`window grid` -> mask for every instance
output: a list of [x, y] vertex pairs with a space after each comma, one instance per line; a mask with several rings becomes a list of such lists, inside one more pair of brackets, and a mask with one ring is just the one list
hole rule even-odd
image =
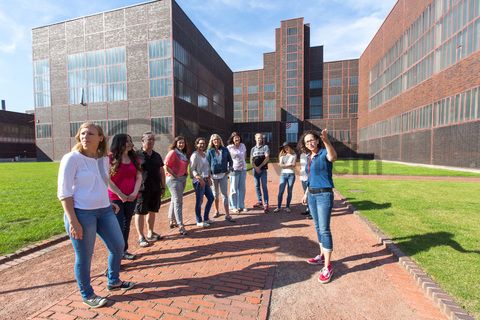
[[171, 133], [172, 123], [172, 117], [159, 117], [157, 118], [152, 118], [151, 121], [151, 131], [156, 134], [169, 134]]
[[479, 4], [472, 0], [461, 0], [454, 3], [441, 0], [436, 0], [430, 4], [410, 27], [379, 62], [370, 70], [369, 99], [369, 110], [373, 109], [410, 88], [429, 78], [432, 74], [443, 70], [479, 50], [480, 16]]
[[34, 61], [34, 100], [36, 108], [45, 107], [51, 107], [50, 77], [49, 59]]
[[474, 120], [480, 119], [480, 87], [475, 87], [464, 92], [438, 100], [433, 103], [407, 112], [402, 114], [371, 125], [365, 128], [359, 129], [359, 140], [363, 141], [403, 133], [407, 133], [416, 130], [435, 128], [468, 122]]
[[170, 39], [163, 39], [161, 40], [149, 42], [149, 68], [150, 90], [150, 97], [157, 97], [172, 96], [172, 83], [171, 56], [172, 52]]

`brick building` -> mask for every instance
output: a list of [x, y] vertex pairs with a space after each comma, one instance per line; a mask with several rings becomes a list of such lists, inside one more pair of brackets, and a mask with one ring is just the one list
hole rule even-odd
[[162, 0], [149, 2], [32, 29], [32, 40], [36, 126], [36, 141], [43, 158], [58, 160], [74, 145], [74, 136], [80, 124], [88, 120], [100, 124], [109, 136], [122, 132], [130, 134], [138, 148], [141, 134], [150, 130], [158, 134], [156, 147], [162, 154], [166, 154], [166, 148], [175, 135], [185, 135], [191, 143], [196, 136], [217, 132], [224, 136], [230, 133], [232, 121], [233, 91], [232, 87], [233, 75], [229, 68], [174, 0]]
[[310, 47], [310, 25], [304, 23], [303, 17], [282, 21], [280, 28], [275, 29], [275, 52], [265, 53], [263, 69], [234, 72], [234, 94], [233, 117], [235, 129], [241, 133], [247, 146], [251, 146], [254, 140], [253, 135], [256, 131], [264, 133], [268, 144], [275, 150], [285, 141], [296, 143], [302, 132], [307, 129], [318, 129], [327, 127], [333, 137], [337, 148], [342, 156], [355, 156], [358, 97], [358, 60], [339, 61], [323, 63], [323, 46]]
[[359, 64], [359, 104], [358, 117], [359, 139], [359, 152], [374, 153], [375, 158], [410, 162], [465, 167], [480, 168], [480, 44], [480, 2], [476, 0], [445, 1], [441, 0], [423, 0], [415, 1], [399, 0], [394, 7], [361, 57]]
[[0, 112], [0, 159], [15, 159], [16, 157], [23, 158], [36, 158], [34, 117], [33, 115], [8, 111], [2, 109]]

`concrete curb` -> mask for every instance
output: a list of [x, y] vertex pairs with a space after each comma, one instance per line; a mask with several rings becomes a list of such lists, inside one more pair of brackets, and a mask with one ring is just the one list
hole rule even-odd
[[[64, 234], [56, 235], [48, 239], [35, 243], [31, 244], [12, 253], [4, 256], [0, 256], [0, 271], [1, 271], [19, 264], [31, 259], [37, 257], [53, 250], [57, 248], [56, 244], [57, 245], [61, 245], [65, 241], [69, 239], [68, 235]], [[161, 201], [161, 206], [169, 202], [170, 202], [170, 198]], [[185, 191], [184, 196], [194, 193], [193, 189], [186, 192]]]
[[426, 274], [418, 264], [407, 255], [399, 249], [399, 247], [386, 235], [376, 226], [365, 217], [336, 190], [334, 191], [338, 196], [362, 222], [366, 224], [367, 226], [378, 239], [379, 243], [383, 245], [397, 258], [399, 263], [413, 278], [417, 284], [428, 297], [433, 300], [439, 309], [451, 320], [475, 320], [475, 318], [467, 313], [455, 300], [454, 298], [447, 293], [431, 278]]

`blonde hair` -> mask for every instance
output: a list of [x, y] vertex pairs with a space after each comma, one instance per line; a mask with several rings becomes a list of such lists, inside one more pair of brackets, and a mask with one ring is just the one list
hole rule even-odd
[[92, 122], [84, 122], [79, 128], [75, 136], [76, 143], [74, 147], [73, 146], [72, 151], [77, 151], [81, 153], [83, 153], [84, 149], [81, 143], [80, 138], [80, 134], [81, 132], [84, 128], [93, 127], [97, 130], [99, 136], [103, 136], [103, 140], [101, 141], [100, 142], [97, 149], [97, 153], [98, 157], [103, 157], [107, 155], [107, 139], [104, 134], [102, 127]]
[[215, 147], [213, 144], [213, 140], [215, 139], [219, 139], [220, 140], [220, 144], [223, 148], [224, 146], [224, 144], [222, 139], [220, 135], [216, 134], [212, 134], [210, 137], [208, 145], [208, 149], [212, 148], [216, 148]]

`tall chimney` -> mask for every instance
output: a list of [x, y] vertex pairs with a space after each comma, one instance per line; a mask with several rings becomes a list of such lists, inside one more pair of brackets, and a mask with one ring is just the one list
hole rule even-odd
[[1, 100], [1, 107], [4, 112], [6, 109], [6, 101], [5, 100]]

